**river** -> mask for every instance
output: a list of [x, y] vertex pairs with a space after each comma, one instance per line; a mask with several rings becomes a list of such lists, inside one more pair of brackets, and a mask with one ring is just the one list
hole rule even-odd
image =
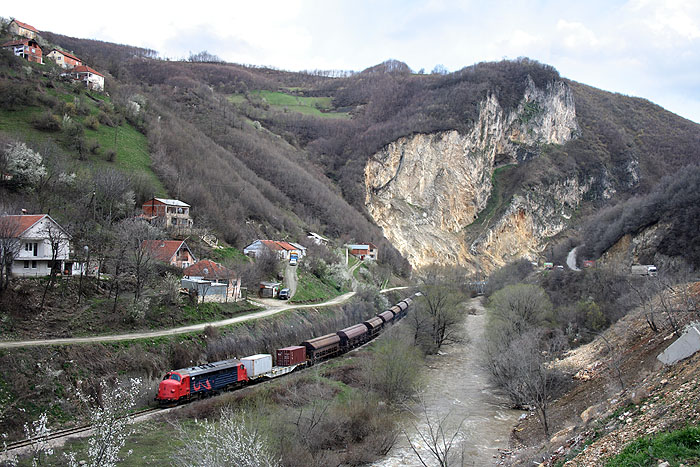
[[[468, 342], [445, 348], [441, 355], [427, 357], [428, 381], [423, 398], [431, 421], [446, 417], [444, 433], [449, 440], [461, 424], [460, 434], [456, 437], [450, 452], [457, 455], [456, 465], [460, 465], [461, 457], [465, 466], [475, 466], [492, 465], [496, 463], [499, 449], [507, 449], [512, 428], [523, 412], [510, 409], [506, 398], [495, 394], [488, 381], [488, 373], [478, 364], [478, 350], [485, 323], [485, 311], [477, 297], [470, 302], [469, 307], [478, 310], [477, 314], [467, 316], [464, 323], [465, 334], [469, 336]], [[408, 443], [406, 435], [402, 433], [387, 456], [372, 465], [379, 467], [420, 466], [420, 462]], [[404, 427], [405, 432], [416, 446], [428, 465], [439, 465], [429, 453], [427, 444], [422, 442], [418, 430], [426, 433], [428, 425], [420, 403], [413, 408], [417, 416], [414, 423], [409, 421]]]

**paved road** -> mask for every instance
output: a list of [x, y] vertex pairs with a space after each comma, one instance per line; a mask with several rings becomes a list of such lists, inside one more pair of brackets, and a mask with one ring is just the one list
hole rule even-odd
[[294, 295], [297, 289], [297, 266], [291, 266], [288, 261], [285, 270], [285, 277], [286, 287], [290, 289], [289, 299], [291, 299]]

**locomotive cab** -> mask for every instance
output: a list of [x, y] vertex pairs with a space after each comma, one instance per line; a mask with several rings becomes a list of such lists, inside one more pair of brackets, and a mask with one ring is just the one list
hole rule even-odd
[[183, 378], [179, 373], [173, 372], [168, 372], [160, 383], [159, 386], [158, 395], [156, 399], [162, 402], [175, 402], [182, 397], [188, 394], [189, 385], [185, 380], [189, 378]]

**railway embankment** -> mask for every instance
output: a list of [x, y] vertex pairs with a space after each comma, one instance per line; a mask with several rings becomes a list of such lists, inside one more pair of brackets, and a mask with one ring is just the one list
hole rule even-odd
[[220, 359], [262, 353], [273, 353], [274, 349], [288, 345], [295, 345], [311, 337], [321, 335], [367, 319], [378, 308], [386, 305], [385, 299], [379, 293], [364, 291], [345, 304], [320, 308], [312, 307], [289, 310], [252, 321], [246, 321], [218, 328], [207, 327], [200, 331], [131, 340], [0, 349], [0, 366], [3, 370], [0, 380], [0, 423], [10, 440], [21, 438], [24, 424], [37, 418], [40, 413], [47, 412], [51, 427], [66, 427], [81, 423], [87, 414], [75, 398], [76, 389], [89, 392], [96, 390], [99, 380], [116, 377], [141, 377], [152, 390], [143, 396], [142, 407], [150, 403], [161, 377], [167, 370]]

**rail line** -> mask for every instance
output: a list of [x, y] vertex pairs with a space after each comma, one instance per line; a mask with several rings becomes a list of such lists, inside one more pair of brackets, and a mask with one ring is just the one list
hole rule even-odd
[[[93, 425], [80, 425], [80, 426], [64, 429], [52, 432], [44, 436], [39, 436], [22, 440], [7, 444], [0, 453], [0, 458], [6, 457], [8, 453], [24, 448], [30, 447], [36, 443], [44, 443], [79, 434], [92, 430]], [[154, 407], [142, 410], [119, 417], [119, 419], [129, 418], [136, 419], [149, 414], [167, 410], [167, 408]]]

